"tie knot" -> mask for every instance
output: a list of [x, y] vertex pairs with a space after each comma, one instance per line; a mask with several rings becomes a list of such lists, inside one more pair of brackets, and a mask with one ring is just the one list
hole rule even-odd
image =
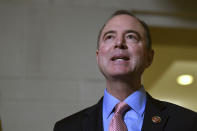
[[123, 115], [125, 113], [127, 112], [125, 111], [128, 111], [130, 107], [129, 106], [129, 105], [123, 102], [119, 102], [115, 107], [115, 113], [117, 113]]

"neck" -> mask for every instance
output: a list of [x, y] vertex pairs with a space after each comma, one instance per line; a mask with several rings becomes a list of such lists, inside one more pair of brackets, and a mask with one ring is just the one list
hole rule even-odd
[[127, 80], [113, 79], [109, 79], [111, 80], [107, 80], [107, 89], [108, 93], [109, 93], [121, 101], [122, 101], [126, 98], [131, 94], [137, 90], [141, 87], [141, 79], [131, 79]]

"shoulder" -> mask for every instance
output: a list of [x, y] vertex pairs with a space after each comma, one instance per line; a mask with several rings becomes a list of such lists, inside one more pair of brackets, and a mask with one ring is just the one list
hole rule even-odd
[[166, 109], [169, 116], [168, 119], [169, 119], [168, 122], [167, 128], [169, 128], [173, 127], [175, 129], [181, 130], [185, 130], [196, 131], [197, 129], [197, 113], [189, 109], [182, 107], [178, 105], [167, 102], [163, 102], [166, 106], [167, 108]]
[[156, 106], [154, 107], [161, 110], [165, 110], [167, 113], [172, 114], [177, 114], [181, 113], [182, 115], [186, 114], [196, 116], [197, 114], [196, 112], [181, 106], [177, 105], [176, 104], [165, 101], [162, 101], [154, 98], [148, 94], [147, 93], [147, 97], [148, 101], [147, 99], [147, 104], [151, 106]]
[[[80, 128], [82, 125], [83, 124], [79, 121], [83, 121], [84, 118], [85, 120], [85, 115], [88, 110], [92, 110], [90, 109], [94, 107], [90, 107], [88, 108], [87, 108], [83, 110], [71, 115], [67, 117], [62, 119], [62, 120], [57, 121], [54, 128], [54, 131], [59, 131], [67, 129], [67, 130], [75, 128]], [[73, 126], [73, 125], [75, 122], [77, 126]]]
[[178, 120], [182, 121], [181, 120], [185, 122], [186, 124], [187, 122], [191, 123], [195, 122], [197, 125], [197, 114], [196, 112], [181, 106], [168, 102], [164, 101], [160, 101], [166, 106], [166, 111], [169, 115], [170, 119], [174, 119], [174, 121], [180, 121]]
[[196, 112], [181, 106], [177, 105], [176, 104], [165, 101], [162, 101], [152, 98], [155, 103], [163, 105], [167, 113], [171, 115], [171, 116], [176, 115], [176, 118], [178, 114], [181, 114], [181, 116], [186, 116], [184, 117], [189, 116], [196, 117], [197, 120], [197, 114]]
[[83, 127], [84, 124], [85, 126], [87, 121], [88, 122], [90, 118], [89, 116], [91, 116], [92, 117], [97, 115], [98, 113], [99, 115], [99, 109], [101, 108], [102, 98], [98, 103], [94, 105], [84, 109], [65, 118], [64, 118], [61, 120], [55, 123], [54, 130], [55, 131], [59, 131], [70, 130], [74, 131], [81, 130]]
[[163, 101], [162, 101], [152, 98], [150, 95], [147, 102], [150, 104], [147, 106], [154, 106], [149, 108], [150, 109], [155, 109], [159, 110], [159, 112], [165, 116], [167, 116], [166, 125], [166, 129], [183, 130], [188, 130], [193, 131], [193, 129], [197, 130], [197, 113], [191, 110], [186, 108], [169, 102]]

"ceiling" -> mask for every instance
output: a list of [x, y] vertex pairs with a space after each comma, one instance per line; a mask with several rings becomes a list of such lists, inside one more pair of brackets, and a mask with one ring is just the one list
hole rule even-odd
[[77, 7], [86, 7], [94, 9], [106, 10], [107, 11], [112, 10], [123, 9], [127, 9], [132, 11], [139, 17], [140, 17], [145, 20], [148, 24], [152, 26], [167, 27], [172, 27], [197, 29], [197, 1], [195, 0], [186, 0], [188, 1], [182, 0], [0, 0], [1, 5], [2, 4], [10, 4], [8, 3], [31, 5], [43, 6], [44, 7], [49, 5], [52, 6], [61, 6], [65, 8], [68, 7], [68, 8]]
[[[164, 100], [172, 102], [189, 108], [193, 110], [197, 111], [196, 96], [197, 91], [196, 87], [197, 83], [196, 81], [197, 75], [197, 71], [195, 71], [197, 68], [197, 61], [181, 60], [177, 60], [172, 63], [169, 66], [163, 73], [157, 81], [155, 81], [155, 82], [149, 90], [149, 93], [153, 94], [156, 98], [161, 98], [159, 99]], [[178, 84], [176, 82], [177, 77], [183, 74], [188, 74], [192, 75], [195, 79], [195, 81], [190, 85], [181, 86]]]
[[[197, 33], [197, 29], [176, 28], [152, 27], [151, 32], [153, 40], [153, 47], [155, 51], [155, 55], [153, 63], [151, 67], [145, 72], [143, 80], [147, 90], [155, 97], [160, 99], [165, 100], [184, 106], [193, 110], [197, 111], [197, 103], [196, 105], [197, 97], [197, 59], [197, 52], [196, 54], [197, 46], [197, 38], [196, 40]], [[189, 74], [194, 77], [194, 81], [191, 85], [185, 86], [178, 85], [176, 82], [176, 78], [182, 74]]]

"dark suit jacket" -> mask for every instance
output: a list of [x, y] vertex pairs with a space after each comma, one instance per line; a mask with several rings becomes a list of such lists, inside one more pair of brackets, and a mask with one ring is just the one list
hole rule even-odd
[[[197, 113], [179, 106], [170, 103], [157, 100], [153, 98], [147, 93], [147, 101], [145, 110], [144, 123], [143, 121], [142, 131], [197, 131]], [[68, 117], [61, 120], [55, 124], [54, 131], [103, 131], [102, 107], [103, 100], [101, 99], [97, 104], [93, 106], [88, 108]], [[161, 118], [161, 122], [157, 123], [154, 123], [151, 118], [155, 116], [159, 116]]]

